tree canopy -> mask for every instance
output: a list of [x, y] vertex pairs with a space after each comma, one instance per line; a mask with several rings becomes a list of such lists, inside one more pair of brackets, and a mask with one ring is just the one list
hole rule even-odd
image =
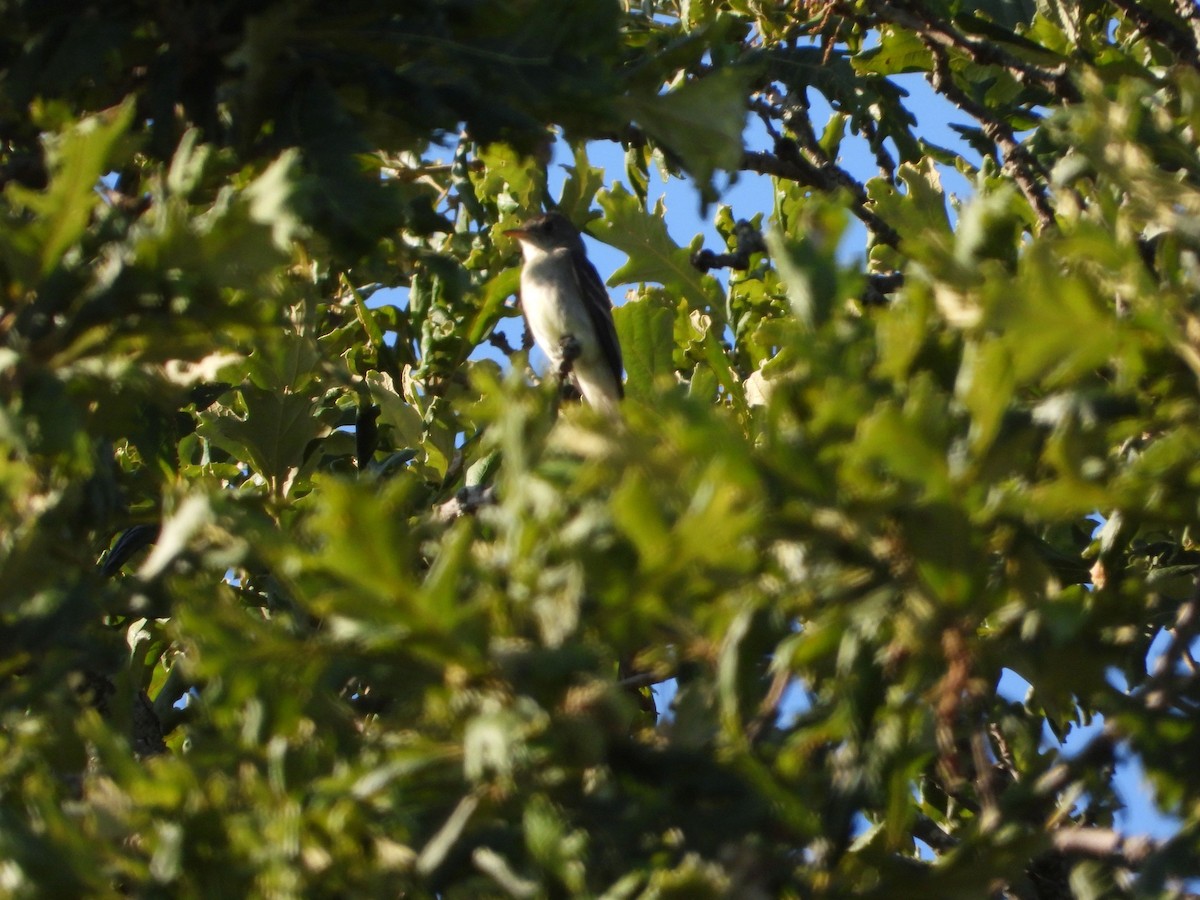
[[[794, 0], [410, 0], [14, 1], [0, 5], [0, 877], [6, 896], [1017, 898], [1177, 896], [1200, 870], [1200, 678], [1197, 667], [1200, 457], [1200, 12], [1191, 0]], [[619, 424], [559, 397], [553, 377], [536, 378], [519, 339], [518, 250], [503, 230], [551, 205], [629, 260], [610, 276], [628, 381]], [[1180, 823], [1166, 841], [1119, 829], [1116, 772], [1132, 759], [1144, 768], [1155, 805]], [[725, 243], [674, 242], [655, 177], [691, 181]], [[934, 143], [904, 85], [921, 76], [958, 122], [954, 148]], [[723, 203], [731, 180], [762, 184], [762, 209]], [[674, 679], [678, 691], [657, 718], [645, 708], [650, 683]], [[623, 172], [595, 167], [597, 142], [622, 148]], [[845, 163], [851, 142], [874, 157], [868, 178]], [[1068, 752], [1059, 742], [1080, 725], [1099, 726]], [[952, 172], [971, 186], [960, 200], [942, 186]]]

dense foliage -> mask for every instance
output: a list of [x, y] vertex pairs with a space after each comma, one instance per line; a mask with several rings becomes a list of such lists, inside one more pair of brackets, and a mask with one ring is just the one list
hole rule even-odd
[[[1200, 474], [1200, 14], [1192, 0], [904, 0], [727, 0], [340, 0], [12, 2], [0, 7], [0, 891], [9, 896], [1024, 897], [1172, 896], [1200, 859], [1200, 681], [1195, 662]], [[629, 259], [611, 278], [629, 383], [618, 426], [533, 378], [517, 339], [517, 249], [502, 230], [551, 203]], [[728, 246], [676, 245], [649, 188], [653, 171], [694, 181]], [[1117, 832], [1114, 772], [1134, 758], [1146, 769], [1156, 805], [1182, 823], [1169, 842]], [[920, 130], [899, 77], [919, 72], [963, 122], [964, 153], [936, 146]], [[721, 206], [730, 177], [761, 180], [770, 210]], [[841, 162], [844, 140], [869, 146], [879, 172], [863, 182]], [[648, 683], [673, 679], [679, 690], [657, 724], [643, 707]], [[602, 173], [588, 161], [592, 141], [619, 142], [626, 170]], [[1030, 685], [1024, 703], [996, 690], [1006, 669]], [[1076, 725], [1104, 723], [1069, 754], [1057, 742]], [[560, 190], [546, 172], [552, 152], [574, 161]], [[972, 185], [961, 205], [941, 185], [954, 169]]]

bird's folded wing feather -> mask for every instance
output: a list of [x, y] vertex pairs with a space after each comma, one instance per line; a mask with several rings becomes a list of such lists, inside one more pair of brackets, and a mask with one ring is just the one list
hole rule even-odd
[[622, 356], [613, 318], [611, 300], [597, 271], [583, 255], [573, 261], [577, 264], [572, 267], [579, 282], [580, 293], [606, 361], [612, 369], [619, 396], [623, 396], [622, 374], [623, 368]]

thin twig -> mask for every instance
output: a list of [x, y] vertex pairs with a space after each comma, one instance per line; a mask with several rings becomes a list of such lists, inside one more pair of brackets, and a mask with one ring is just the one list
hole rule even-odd
[[993, 722], [988, 724], [988, 730], [998, 759], [1013, 782], [1018, 782], [1020, 778], [1019, 771], [1010, 747], [1002, 731], [997, 723]]
[[778, 715], [779, 708], [791, 678], [791, 673], [785, 670], [779, 670], [775, 674], [754, 718], [748, 723], [745, 729], [746, 734], [751, 743], [755, 742], [764, 731], [765, 726]]

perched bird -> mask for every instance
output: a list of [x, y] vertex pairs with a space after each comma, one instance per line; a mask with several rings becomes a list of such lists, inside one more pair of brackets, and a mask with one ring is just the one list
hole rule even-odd
[[560, 379], [573, 381], [589, 404], [613, 413], [623, 395], [621, 352], [613, 320], [611, 300], [594, 266], [589, 262], [579, 230], [561, 213], [552, 212], [529, 219], [521, 227], [504, 232], [520, 242], [524, 262], [520, 282], [521, 305], [536, 344], [547, 356]]

